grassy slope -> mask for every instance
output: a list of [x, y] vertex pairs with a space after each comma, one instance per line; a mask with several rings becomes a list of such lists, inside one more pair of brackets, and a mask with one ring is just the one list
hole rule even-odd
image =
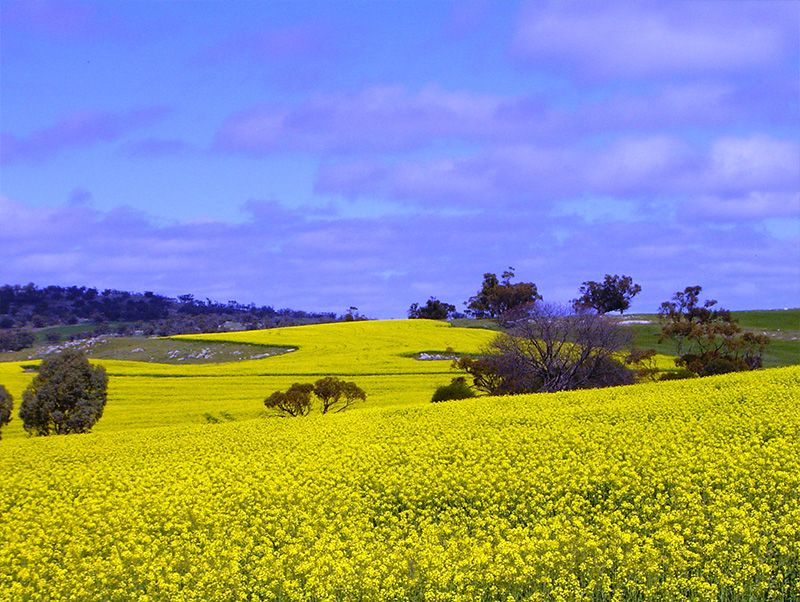
[[173, 338], [181, 340], [215, 341], [219, 340], [267, 345], [297, 347], [298, 351], [270, 361], [268, 369], [271, 374], [388, 374], [434, 372], [442, 372], [443, 362], [422, 362], [407, 356], [424, 351], [444, 352], [449, 348], [463, 352], [476, 352], [496, 335], [484, 329], [456, 328], [444, 322], [425, 320], [388, 320], [377, 321], [342, 322], [309, 326], [203, 335], [182, 335]]

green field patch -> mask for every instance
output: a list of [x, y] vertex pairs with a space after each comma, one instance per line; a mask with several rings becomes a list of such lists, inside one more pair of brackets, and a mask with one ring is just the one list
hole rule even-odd
[[100, 335], [85, 339], [40, 345], [18, 352], [0, 353], [0, 361], [11, 361], [41, 359], [57, 353], [65, 349], [78, 349], [84, 351], [92, 359], [118, 360], [165, 364], [200, 364], [233, 362], [271, 357], [295, 350], [290, 346], [272, 346], [255, 343], [241, 342], [234, 343], [216, 340], [185, 340], [157, 337], [120, 337], [109, 335]]
[[744, 328], [762, 329], [768, 331], [800, 331], [800, 309], [786, 309], [782, 310], [759, 310], [737, 311], [732, 312], [734, 319], [738, 320], [739, 324]]
[[[771, 339], [763, 355], [764, 367], [776, 367], [800, 364], [800, 309], [789, 309], [787, 310], [760, 310], [732, 312], [733, 316], [744, 330], [766, 335]], [[654, 348], [658, 353], [671, 356], [675, 354], [675, 347], [671, 341], [660, 342], [661, 328], [658, 314], [633, 314], [619, 318], [621, 324], [632, 331], [635, 345], [642, 349]], [[644, 324], [634, 323], [639, 321], [648, 322]]]

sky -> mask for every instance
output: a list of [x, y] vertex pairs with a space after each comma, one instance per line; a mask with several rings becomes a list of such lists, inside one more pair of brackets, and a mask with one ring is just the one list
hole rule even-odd
[[410, 305], [435, 297], [459, 307], [478, 291], [484, 274], [514, 268], [518, 280], [535, 282], [546, 301], [563, 304], [576, 297], [582, 282], [625, 273], [643, 287], [631, 310], [652, 313], [676, 291], [695, 284], [729, 310], [800, 307], [800, 2], [760, 0], [635, 2], [343, 1], [318, 2], [128, 1], [79, 2], [0, 0], [0, 284], [79, 285], [244, 302], [342, 314], [352, 305], [371, 318], [403, 318]]

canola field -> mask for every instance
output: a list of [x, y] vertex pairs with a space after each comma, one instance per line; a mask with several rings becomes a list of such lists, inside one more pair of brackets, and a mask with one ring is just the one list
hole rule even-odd
[[[0, 447], [0, 600], [188, 601], [193, 600], [415, 600], [436, 601], [585, 600], [797, 600], [800, 595], [800, 366], [700, 379], [579, 392], [473, 399], [435, 404], [405, 401], [397, 388], [390, 400], [340, 414], [291, 419], [256, 417], [207, 425], [189, 419], [184, 391], [172, 400], [164, 389], [165, 426], [134, 423], [136, 388], [118, 392], [93, 434], [45, 438], [3, 437]], [[338, 374], [360, 374], [359, 378], [450, 378], [431, 369], [438, 362], [421, 362], [392, 354], [442, 349], [434, 339], [406, 343], [371, 357], [368, 333], [360, 336], [365, 362], [339, 367]], [[288, 354], [254, 365], [236, 364], [242, 372], [221, 380], [213, 372], [202, 375], [197, 388], [246, 386], [249, 378], [294, 379], [300, 366]], [[173, 367], [178, 373], [121, 377], [136, 366], [119, 365], [116, 380], [150, 385], [140, 409], [147, 412], [159, 405], [159, 384], [195, 380], [178, 372], [212, 370], [214, 366]], [[265, 332], [233, 335], [292, 338], [303, 349], [298, 333]], [[290, 362], [263, 377], [264, 365], [279, 360]], [[229, 391], [226, 404], [245, 403]], [[378, 376], [371, 363], [394, 371]], [[419, 363], [432, 373], [407, 371]], [[320, 363], [334, 362], [319, 348]]]
[[[444, 322], [421, 320], [397, 320], [336, 323], [256, 331], [184, 336], [173, 338], [245, 343], [296, 349], [290, 353], [261, 359], [216, 364], [182, 365], [113, 360], [91, 360], [105, 367], [109, 375], [109, 400], [103, 417], [94, 429], [97, 433], [158, 426], [205, 423], [209, 420], [243, 420], [266, 416], [263, 400], [273, 391], [285, 389], [294, 382], [311, 382], [323, 376], [337, 376], [354, 381], [368, 394], [367, 407], [425, 404], [437, 386], [449, 383], [454, 375], [450, 360], [416, 360], [421, 352], [445, 352], [449, 347], [460, 353], [476, 353], [497, 334], [493, 331], [469, 328], [455, 328]], [[0, 363], [0, 383], [11, 391], [18, 403], [33, 375], [22, 370], [38, 361]], [[25, 437], [20, 421], [15, 419], [3, 431], [3, 439]]]

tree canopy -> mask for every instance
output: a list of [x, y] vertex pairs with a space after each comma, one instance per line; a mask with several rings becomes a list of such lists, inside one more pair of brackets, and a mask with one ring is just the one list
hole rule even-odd
[[485, 273], [483, 277], [483, 283], [477, 294], [468, 300], [466, 313], [472, 317], [498, 319], [510, 310], [541, 299], [536, 286], [533, 282], [524, 282], [512, 283], [511, 281], [515, 276], [514, 267], [509, 267], [499, 278], [494, 273]]
[[330, 376], [319, 379], [315, 382], [313, 388], [314, 395], [321, 401], [321, 412], [324, 414], [333, 409], [337, 412], [343, 411], [355, 402], [359, 400], [366, 401], [366, 394], [355, 382], [345, 381], [336, 377]]
[[421, 319], [446, 320], [451, 317], [456, 313], [456, 306], [439, 300], [434, 297], [430, 297], [425, 305], [421, 306], [417, 303], [413, 303], [408, 310], [408, 317], [411, 319]]
[[602, 314], [618, 310], [621, 314], [630, 307], [631, 299], [641, 291], [641, 286], [634, 283], [630, 276], [622, 276], [605, 274], [603, 282], [589, 281], [583, 282], [579, 290], [581, 296], [573, 301], [576, 308], [592, 308]]
[[314, 384], [308, 383], [293, 383], [286, 392], [276, 391], [264, 400], [265, 406], [269, 409], [276, 410], [280, 415], [296, 417], [307, 416], [313, 409], [312, 393], [320, 402], [320, 410], [323, 415], [331, 411], [340, 412], [345, 410], [357, 401], [365, 401], [367, 396], [365, 392], [353, 382], [345, 381], [334, 376], [319, 378]]
[[101, 366], [92, 366], [82, 352], [75, 350], [68, 350], [42, 361], [37, 375], [24, 392], [19, 414], [26, 431], [33, 435], [68, 434], [89, 432], [101, 417], [107, 400], [107, 388], [108, 380], [105, 369]]
[[[0, 351], [20, 349], [31, 345], [34, 341], [21, 338], [20, 329], [69, 324], [74, 325], [86, 324], [87, 332], [112, 328], [160, 335], [227, 330], [226, 323], [237, 322], [251, 328], [260, 328], [295, 325], [303, 323], [336, 321], [336, 313], [317, 313], [240, 303], [234, 300], [223, 303], [205, 299], [197, 299], [191, 294], [183, 294], [174, 299], [151, 292], [132, 292], [109, 289], [101, 290], [79, 286], [53, 286], [39, 287], [31, 283], [26, 285], [0, 285]], [[15, 329], [8, 334], [1, 331]]]
[[282, 415], [295, 417], [307, 415], [311, 410], [311, 394], [314, 388], [313, 384], [303, 383], [293, 383], [286, 392], [276, 391], [266, 398], [264, 403], [267, 408], [276, 410]]

